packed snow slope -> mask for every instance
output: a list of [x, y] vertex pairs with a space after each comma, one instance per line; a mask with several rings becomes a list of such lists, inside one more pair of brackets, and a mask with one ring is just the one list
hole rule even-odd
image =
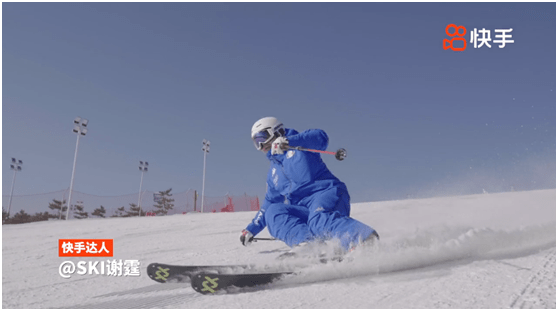
[[[123, 218], [56, 221], [16, 225], [4, 225], [2, 229], [2, 308], [310, 308], [556, 308], [556, 192], [547, 190], [425, 199], [352, 204], [352, 216], [376, 228], [382, 237], [378, 247], [356, 249], [351, 259], [340, 263], [318, 264], [302, 269], [300, 274], [286, 277], [275, 284], [248, 291], [214, 295], [199, 295], [185, 283], [159, 284], [148, 278], [145, 269], [150, 262], [174, 264], [204, 264], [251, 263], [275, 265], [280, 269], [286, 269], [295, 263], [279, 262], [273, 258], [288, 248], [280, 241], [261, 241], [244, 248], [239, 241], [239, 233], [254, 216], [254, 212], [179, 215], [163, 217]], [[59, 265], [68, 258], [58, 258], [58, 242], [60, 238], [81, 238], [114, 239], [114, 259], [136, 259], [142, 263], [141, 276], [74, 275], [66, 280], [58, 274]], [[96, 259], [80, 257], [73, 261]], [[269, 237], [266, 230], [259, 237]]]

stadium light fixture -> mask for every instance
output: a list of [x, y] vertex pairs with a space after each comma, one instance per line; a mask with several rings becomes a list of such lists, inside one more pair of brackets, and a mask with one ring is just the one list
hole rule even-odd
[[22, 168], [23, 162], [20, 160], [15, 159], [17, 158], [12, 158], [12, 161], [10, 165], [10, 169], [14, 170], [14, 174], [12, 184], [10, 197], [7, 217], [11, 216], [10, 215], [12, 201], [14, 186], [17, 172], [22, 170]]
[[69, 218], [69, 213], [71, 205], [71, 200], [73, 188], [75, 172], [78, 150], [80, 137], [86, 135], [88, 130], [87, 128], [89, 120], [78, 117], [77, 116], [74, 120], [74, 125], [73, 132], [77, 134], [77, 139], [73, 165], [71, 181], [70, 185], [69, 196], [67, 205], [68, 205], [66, 217], [67, 221]]
[[202, 214], [204, 210], [204, 200], [205, 194], [204, 196], [205, 186], [205, 182], [206, 162], [206, 156], [208, 152], [209, 154], [210, 148], [210, 141], [204, 139], [202, 142], [202, 150], [204, 154], [204, 161], [203, 172], [202, 191], [201, 210]]
[[137, 216], [141, 216], [141, 193], [143, 180], [143, 176], [148, 170], [148, 162], [144, 161], [139, 161], [140, 165], [139, 166], [139, 170], [141, 171], [140, 188], [138, 198], [139, 215]]

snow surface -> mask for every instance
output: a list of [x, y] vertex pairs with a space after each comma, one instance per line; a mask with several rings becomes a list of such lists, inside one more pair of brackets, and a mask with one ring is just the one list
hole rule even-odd
[[[2, 225], [2, 308], [300, 308], [556, 308], [556, 190], [547, 190], [425, 199], [352, 204], [352, 216], [376, 228], [382, 237], [377, 247], [357, 249], [352, 255], [352, 261], [315, 265], [302, 269], [301, 274], [287, 277], [273, 285], [247, 291], [209, 296], [200, 295], [185, 283], [159, 284], [148, 278], [145, 269], [150, 262], [161, 262], [171, 264], [207, 264], [250, 263], [276, 265], [278, 270], [286, 269], [297, 262], [279, 262], [273, 258], [288, 248], [280, 241], [260, 241], [246, 248], [239, 243], [238, 234], [254, 216], [254, 212], [179, 215], [162, 217], [95, 219], [45, 222], [17, 225]], [[75, 275], [65, 280], [58, 273], [59, 265], [68, 258], [58, 258], [58, 242], [59, 238], [114, 238], [114, 259], [138, 259], [142, 265], [140, 277], [118, 277], [102, 275]], [[268, 237], [267, 229], [258, 237]], [[81, 257], [73, 261], [96, 259]]]

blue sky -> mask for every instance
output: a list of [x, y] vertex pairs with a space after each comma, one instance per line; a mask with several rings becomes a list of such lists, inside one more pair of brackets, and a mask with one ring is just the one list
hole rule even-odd
[[[77, 115], [90, 120], [88, 135], [80, 140], [74, 190], [97, 195], [117, 195], [138, 192], [140, 175], [137, 161], [150, 161], [150, 170], [144, 180], [144, 189], [158, 191], [173, 188], [175, 193], [194, 188], [201, 192], [203, 157], [201, 140], [211, 140], [211, 151], [207, 159], [206, 196], [246, 193], [264, 197], [268, 160], [255, 150], [248, 134], [253, 123], [263, 116], [276, 116], [287, 126], [301, 131], [319, 127], [330, 135], [330, 151], [345, 147], [349, 157], [342, 163], [327, 155], [322, 157], [334, 174], [347, 184], [354, 202], [392, 199], [450, 192], [464, 194], [491, 191], [555, 188], [556, 130], [556, 3], [464, 3], [460, 4], [380, 3], [3, 3], [2, 140], [3, 195], [9, 194], [13, 173], [8, 167], [12, 156], [24, 161], [23, 171], [18, 174], [14, 194], [37, 194], [69, 188], [76, 137], [72, 132], [72, 121]], [[474, 49], [471, 44], [461, 53], [441, 48], [447, 24], [464, 25], [469, 33], [473, 28], [494, 30], [512, 28], [513, 44]]]

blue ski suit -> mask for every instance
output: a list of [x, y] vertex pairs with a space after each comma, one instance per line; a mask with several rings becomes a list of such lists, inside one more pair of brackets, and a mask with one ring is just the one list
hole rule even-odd
[[[260, 210], [246, 229], [255, 236], [267, 226], [271, 236], [284, 242], [291, 247], [301, 243], [317, 239], [324, 240], [335, 238], [339, 239], [342, 247], [348, 248], [364, 240], [374, 232], [372, 228], [350, 217], [350, 198], [346, 185], [333, 175], [322, 160], [320, 154], [296, 150], [288, 150], [283, 154], [271, 155], [271, 150], [266, 154], [271, 163], [267, 178], [267, 192]], [[298, 146], [309, 149], [326, 150], [328, 143], [328, 136], [324, 131], [315, 129], [299, 133], [293, 129], [286, 129], [286, 136], [290, 146]]]

